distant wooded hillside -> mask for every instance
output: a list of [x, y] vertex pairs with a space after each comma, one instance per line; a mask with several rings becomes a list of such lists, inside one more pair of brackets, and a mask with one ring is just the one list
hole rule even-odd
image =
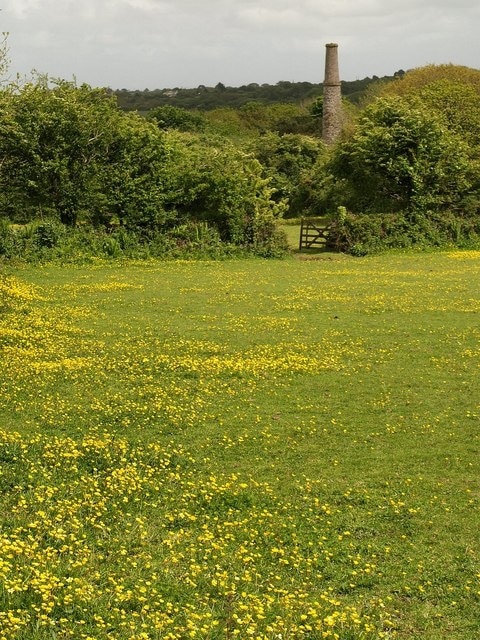
[[[320, 83], [281, 81], [274, 85], [252, 83], [238, 87], [232, 87], [226, 86], [220, 82], [214, 87], [208, 87], [203, 85], [190, 89], [181, 88], [133, 90], [122, 89], [114, 92], [117, 97], [119, 105], [123, 110], [137, 110], [141, 112], [146, 112], [156, 107], [168, 105], [188, 109], [208, 110], [224, 107], [238, 108], [253, 101], [265, 104], [278, 103], [300, 103], [312, 100], [322, 94], [324, 84]], [[373, 83], [388, 81], [404, 74], [402, 70], [397, 72], [392, 76], [385, 76], [381, 78], [375, 76], [353, 81], [342, 81], [342, 93], [346, 98], [355, 103], [359, 101], [367, 87]]]

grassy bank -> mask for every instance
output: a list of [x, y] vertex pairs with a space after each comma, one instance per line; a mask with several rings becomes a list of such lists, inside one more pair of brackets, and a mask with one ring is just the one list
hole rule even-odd
[[0, 531], [0, 636], [7, 639], [88, 638], [100, 639], [346, 639], [405, 638], [472, 640], [480, 635], [479, 496], [479, 252], [450, 253], [353, 259], [323, 253], [310, 260], [142, 263], [72, 267], [24, 268], [1, 278], [0, 473], [2, 520]]

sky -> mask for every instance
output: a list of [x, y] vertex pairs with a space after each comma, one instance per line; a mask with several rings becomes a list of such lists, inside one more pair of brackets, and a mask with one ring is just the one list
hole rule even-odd
[[0, 32], [8, 32], [10, 76], [29, 76], [32, 70], [57, 78], [117, 89], [193, 88], [200, 85], [213, 86], [220, 82], [235, 87], [251, 83], [275, 84], [280, 81], [320, 83], [324, 78], [325, 43], [338, 43], [340, 77], [346, 81], [386, 75], [430, 64], [452, 63], [480, 69], [480, 0], [304, 0], [0, 0]]

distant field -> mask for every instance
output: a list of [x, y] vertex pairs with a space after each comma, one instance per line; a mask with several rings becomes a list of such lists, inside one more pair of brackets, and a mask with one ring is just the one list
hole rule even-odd
[[473, 640], [480, 638], [480, 429], [480, 252], [450, 252], [355, 259], [327, 253], [281, 261], [172, 262], [25, 268], [0, 276], [0, 507], [0, 636], [2, 640], [92, 639], [97, 640], [253, 639], [262, 640], [371, 640], [380, 638]]
[[290, 247], [295, 250], [299, 248], [300, 228], [300, 224], [282, 224], [281, 228], [285, 233], [287, 237], [288, 241]]

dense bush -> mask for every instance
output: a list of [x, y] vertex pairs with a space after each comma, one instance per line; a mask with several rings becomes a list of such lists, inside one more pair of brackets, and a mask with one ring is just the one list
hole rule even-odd
[[360, 114], [349, 112], [339, 142], [328, 149], [319, 138], [322, 99], [310, 105], [245, 103], [240, 109], [223, 109], [204, 114], [166, 105], [150, 112], [146, 117], [121, 111], [108, 91], [44, 79], [19, 87], [9, 86], [0, 92], [0, 256], [6, 259], [17, 256], [41, 260], [50, 257], [67, 259], [69, 252], [82, 256], [223, 255], [247, 251], [262, 255], [281, 255], [286, 249], [285, 239], [275, 223], [280, 216], [322, 216], [334, 212], [330, 247], [359, 254], [394, 247], [476, 243], [480, 210], [480, 110], [478, 106], [480, 72], [448, 65], [417, 70], [377, 89], [377, 95]]
[[[457, 83], [474, 88], [480, 94], [480, 70], [471, 68], [465, 66], [450, 64], [440, 64], [438, 65], [430, 64], [425, 66], [414, 69], [393, 79], [393, 81], [377, 85], [378, 86], [380, 95], [392, 95], [403, 96], [416, 94], [425, 88], [440, 82]], [[462, 105], [457, 106], [462, 110]]]
[[19, 253], [19, 248], [16, 236], [11, 225], [9, 224], [8, 220], [0, 218], [0, 258], [11, 258]]
[[205, 113], [204, 118], [208, 130], [235, 139], [254, 137], [270, 133], [285, 134], [298, 134], [316, 137], [321, 135], [321, 127], [317, 119], [312, 114], [307, 106], [292, 104], [265, 104], [251, 101], [237, 109], [226, 107], [220, 107]]
[[408, 216], [401, 212], [393, 213], [377, 213], [358, 215], [347, 213], [342, 206], [330, 219], [329, 248], [358, 256], [371, 254], [391, 249], [442, 247], [447, 246], [480, 247], [480, 220], [473, 218], [463, 218], [450, 212], [426, 212]]
[[273, 196], [277, 201], [286, 200], [288, 207], [285, 217], [295, 217], [303, 214], [305, 206], [303, 183], [306, 181], [319, 157], [326, 157], [326, 147], [320, 139], [297, 134], [287, 134], [281, 135], [277, 133], [271, 132], [255, 139], [251, 146], [256, 157], [263, 166], [265, 175], [270, 179], [272, 186], [275, 190]]
[[473, 178], [466, 146], [459, 137], [444, 129], [440, 121], [419, 102], [397, 98], [377, 100], [365, 110], [353, 135], [337, 147], [330, 168], [337, 181], [335, 188], [341, 195], [344, 205], [352, 211], [373, 213], [378, 212], [445, 210], [461, 207], [462, 199], [471, 191]]
[[85, 87], [75, 88], [68, 83], [60, 83], [51, 90], [42, 82], [24, 86], [20, 90], [6, 89], [0, 93], [0, 132], [1, 188], [0, 205], [2, 214], [15, 221], [23, 223], [38, 217], [54, 217], [63, 223], [73, 225], [80, 219], [83, 211], [95, 209], [101, 199], [101, 187], [98, 183], [99, 168], [113, 143], [118, 117], [114, 102], [102, 91]]
[[[0, 217], [4, 221], [0, 234], [0, 253], [4, 256], [17, 253], [21, 245], [26, 253], [36, 250], [49, 250], [61, 245], [63, 251], [76, 234], [69, 234], [69, 241], [60, 242], [65, 227], [82, 227], [81, 238], [94, 237], [101, 236], [101, 251], [109, 255], [121, 254], [126, 248], [116, 236], [122, 232], [127, 239], [137, 238], [135, 243], [152, 243], [163, 252], [178, 245], [169, 235], [178, 228], [208, 229], [203, 234], [225, 243], [263, 253], [271, 251], [265, 247], [280, 246], [274, 220], [283, 213], [285, 206], [281, 199], [272, 197], [274, 189], [263, 174], [261, 165], [254, 157], [223, 138], [206, 134], [180, 132], [178, 128], [194, 128], [194, 117], [169, 108], [167, 113], [157, 113], [149, 120], [132, 113], [121, 112], [108, 92], [58, 81], [52, 88], [42, 80], [19, 88], [10, 88], [0, 93]], [[20, 233], [12, 232], [8, 223], [24, 225]], [[90, 241], [88, 251], [98, 254], [96, 243]], [[170, 117], [170, 125], [161, 126], [161, 116]], [[168, 240], [159, 242], [162, 233]]]
[[[331, 246], [336, 249], [361, 254], [392, 247], [462, 245], [478, 245], [480, 204], [480, 107], [480, 71], [452, 65], [431, 65], [401, 75], [392, 82], [378, 84], [368, 97], [358, 119], [351, 119], [338, 142], [330, 151], [330, 157], [320, 156], [309, 172], [305, 173], [299, 188], [302, 192], [305, 215], [316, 216], [333, 212]], [[321, 99], [312, 105], [312, 111], [321, 113]]]
[[254, 243], [255, 229], [258, 220], [279, 218], [283, 213], [286, 205], [281, 201], [277, 202], [271, 197], [274, 191], [269, 180], [264, 178], [261, 165], [257, 160], [227, 140], [214, 136], [202, 136], [178, 132], [171, 132], [168, 139], [171, 152], [163, 166], [164, 198], [164, 206], [166, 210], [173, 213], [173, 218], [180, 223], [190, 220], [207, 223], [217, 229], [223, 241], [245, 246]]
[[96, 206], [91, 208], [87, 216], [87, 221], [97, 226], [101, 224], [108, 226], [118, 223], [131, 231], [136, 230], [147, 235], [158, 232], [166, 226], [175, 223], [174, 212], [168, 211], [165, 206], [165, 192], [168, 187], [165, 168], [170, 162], [174, 150], [167, 133], [162, 132], [154, 125], [136, 114], [122, 114], [112, 143], [103, 159], [103, 163], [97, 168], [96, 181], [101, 197]]
[[401, 96], [405, 98], [414, 97], [423, 103], [427, 109], [441, 120], [442, 126], [458, 135], [467, 143], [472, 154], [478, 158], [479, 153], [480, 125], [480, 70], [451, 64], [444, 65], [429, 65], [410, 71], [400, 79], [377, 87], [379, 96]]
[[249, 102], [240, 108], [239, 111], [241, 118], [250, 129], [262, 134], [272, 131], [281, 134], [290, 133], [308, 135], [317, 135], [321, 133], [319, 129], [317, 120], [312, 115], [307, 107], [293, 104], [284, 104], [280, 103], [267, 105], [256, 102]]
[[156, 123], [159, 128], [164, 130], [175, 129], [182, 131], [191, 131], [196, 132], [205, 130], [206, 122], [202, 114], [177, 107], [166, 105], [155, 108], [149, 111], [147, 115], [147, 119]]
[[[55, 221], [45, 220], [32, 222], [25, 225], [10, 225], [5, 220], [0, 220], [0, 261], [39, 263], [54, 261], [64, 263], [89, 263], [98, 259], [113, 259], [117, 258], [138, 259], [158, 258], [163, 259], [182, 258], [220, 259], [253, 255], [264, 257], [283, 257], [288, 249], [285, 234], [270, 216], [267, 218], [257, 217], [252, 232], [253, 239], [249, 244], [241, 245], [223, 241], [217, 229], [204, 222], [187, 221], [156, 233], [152, 232], [147, 240], [143, 234], [120, 226], [108, 230], [87, 225], [78, 225], [74, 227], [66, 227]], [[50, 231], [58, 228], [62, 231], [59, 235], [51, 236]]]

